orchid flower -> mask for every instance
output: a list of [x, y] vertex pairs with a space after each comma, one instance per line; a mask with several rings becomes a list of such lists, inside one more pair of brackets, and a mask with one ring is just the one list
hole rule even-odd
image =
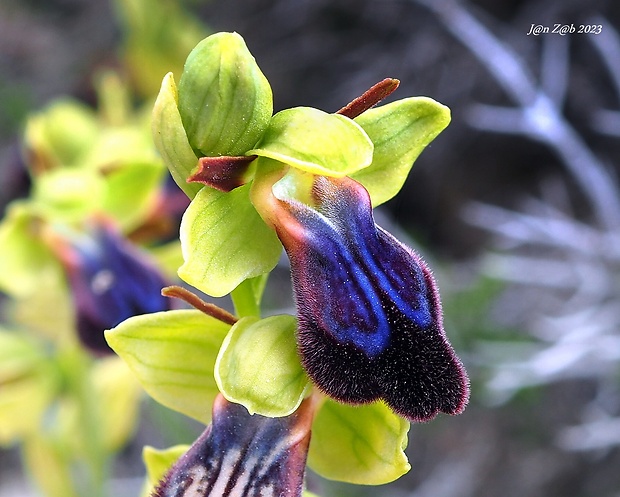
[[47, 239], [50, 246], [57, 255], [65, 270], [74, 303], [77, 333], [83, 345], [100, 354], [111, 353], [104, 337], [104, 330], [111, 328], [131, 316], [171, 309], [171, 301], [160, 294], [167, 282], [159, 270], [148, 260], [148, 256], [121, 235], [109, 221], [94, 219], [90, 233], [69, 233], [64, 237], [58, 233], [48, 232]]
[[427, 421], [438, 413], [459, 414], [469, 398], [467, 376], [443, 331], [439, 294], [432, 273], [419, 255], [374, 223], [370, 198], [365, 188], [351, 178], [311, 177], [310, 205], [288, 197], [287, 181], [293, 181], [285, 176], [269, 188], [268, 184], [254, 192], [255, 204], [274, 227], [289, 256], [298, 316], [298, 347], [304, 369], [323, 392], [339, 401], [358, 404], [383, 399], [397, 413], [412, 421]]
[[[324, 477], [355, 483], [378, 484], [394, 480], [410, 469], [404, 451], [410, 422], [428, 421], [440, 412], [459, 415], [470, 396], [467, 375], [444, 333], [439, 295], [432, 273], [421, 256], [374, 223], [372, 209], [398, 194], [417, 155], [449, 123], [449, 109], [426, 97], [409, 98], [372, 108], [399, 85], [396, 79], [385, 79], [334, 114], [304, 106], [273, 113], [271, 88], [240, 36], [234, 33], [217, 33], [200, 42], [188, 57], [178, 88], [172, 72], [165, 76], [153, 113], [153, 133], [156, 145], [173, 177], [191, 200], [181, 223], [180, 236], [184, 262], [177, 272], [185, 282], [212, 297], [231, 295], [236, 313], [232, 316], [180, 291], [172, 291], [197, 308], [133, 317], [105, 333], [112, 348], [125, 359], [149, 394], [166, 405], [211, 425], [162, 479], [153, 496], [278, 495], [302, 496], [303, 461]], [[260, 303], [267, 275], [276, 266], [284, 247], [290, 263], [297, 314], [261, 317]], [[305, 440], [309, 429], [313, 435], [308, 447]]]
[[212, 422], [187, 452], [181, 457], [156, 488], [153, 497], [205, 496], [218, 497], [242, 496], [253, 497], [292, 497], [300, 495], [302, 490], [312, 417], [311, 400], [306, 401], [293, 415], [279, 418], [271, 418], [258, 415], [251, 416], [242, 405], [229, 402], [220, 394], [214, 402]]

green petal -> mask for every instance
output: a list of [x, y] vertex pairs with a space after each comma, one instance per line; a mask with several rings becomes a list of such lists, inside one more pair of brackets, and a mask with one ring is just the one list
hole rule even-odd
[[188, 56], [179, 84], [179, 109], [190, 144], [196, 150], [207, 156], [230, 155], [242, 155], [256, 144], [267, 127], [273, 111], [271, 87], [247, 47], [242, 37], [236, 33], [218, 33], [203, 39]]
[[183, 254], [185, 262], [178, 271], [179, 276], [189, 284], [212, 296], [218, 297], [228, 294], [244, 280], [271, 271], [277, 263], [282, 249], [275, 232], [267, 226], [251, 204], [249, 198], [250, 183], [226, 193], [207, 187], [203, 188], [194, 199], [183, 216], [180, 232]]
[[450, 109], [427, 97], [412, 97], [368, 110], [355, 119], [368, 135], [374, 143], [374, 156], [370, 166], [350, 176], [364, 185], [371, 195], [373, 207], [383, 203], [396, 195], [404, 183], [415, 160], [422, 151], [450, 122]]
[[163, 79], [160, 92], [154, 105], [152, 117], [152, 129], [153, 139], [156, 147], [178, 186], [191, 198], [202, 188], [202, 184], [192, 183], [187, 183], [186, 179], [199, 162], [189, 143], [177, 105], [177, 90], [172, 72], [168, 73]]
[[130, 164], [118, 170], [110, 172], [105, 178], [106, 187], [102, 205], [103, 210], [113, 217], [125, 232], [129, 232], [143, 223], [151, 211], [155, 199], [161, 188], [165, 170], [159, 163], [142, 163]]
[[391, 482], [406, 473], [410, 468], [404, 450], [406, 446], [409, 423], [396, 415], [382, 403], [377, 403], [361, 406], [346, 405], [327, 400], [320, 409], [313, 424], [311, 442], [308, 457], [308, 464], [312, 469], [325, 478], [352, 483], [376, 485]]
[[14, 203], [0, 224], [0, 289], [13, 296], [28, 296], [38, 289], [42, 281], [49, 281], [62, 282], [65, 277], [59, 263], [49, 249], [41, 240], [41, 229], [42, 221], [31, 213], [30, 206], [22, 203]]
[[296, 321], [294, 317], [289, 315], [276, 315], [261, 320], [251, 317], [243, 318], [233, 326], [222, 346], [215, 367], [215, 377], [220, 390], [229, 401], [244, 405], [251, 414], [257, 413], [264, 416], [275, 417], [287, 416], [297, 409], [309, 387], [309, 382], [302, 368], [297, 354], [295, 337]]
[[132, 317], [111, 330], [105, 331], [106, 339], [115, 352], [124, 359], [148, 394], [163, 405], [206, 423], [211, 419], [211, 405], [218, 392], [213, 375], [214, 364], [221, 344], [231, 326], [195, 310], [175, 310]]
[[345, 176], [371, 165], [373, 150], [373, 144], [362, 128], [353, 121], [341, 115], [329, 114], [314, 108], [300, 107], [281, 111], [274, 115], [267, 130], [257, 147], [246, 154], [274, 159], [310, 173], [331, 176]]

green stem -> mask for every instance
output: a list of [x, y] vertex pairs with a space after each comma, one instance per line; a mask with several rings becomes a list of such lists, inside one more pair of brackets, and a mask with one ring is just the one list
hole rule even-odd
[[257, 277], [248, 279], [244, 281], [231, 292], [231, 296], [237, 317], [241, 318], [248, 316], [260, 317], [261, 312], [260, 305], [262, 294], [269, 274], [265, 274]]
[[85, 480], [84, 489], [90, 497], [105, 497], [104, 489], [108, 475], [108, 459], [103, 440], [102, 424], [98, 407], [98, 400], [95, 395], [91, 372], [92, 360], [88, 354], [78, 346], [66, 351], [66, 374], [68, 393], [76, 403], [78, 414], [78, 421], [75, 427], [76, 431], [75, 435], [81, 442], [81, 447], [83, 451], [83, 461], [85, 468]]

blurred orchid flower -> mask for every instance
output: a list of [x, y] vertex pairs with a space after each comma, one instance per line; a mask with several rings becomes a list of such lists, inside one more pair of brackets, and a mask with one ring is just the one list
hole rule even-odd
[[224, 497], [228, 496], [301, 497], [313, 410], [311, 399], [307, 399], [296, 412], [289, 416], [277, 418], [266, 417], [256, 414], [251, 416], [245, 407], [227, 401], [220, 393], [215, 400], [213, 408], [213, 420], [203, 433], [169, 471], [154, 491], [153, 497]]
[[467, 374], [444, 334], [439, 296], [432, 273], [419, 255], [374, 223], [369, 195], [365, 188], [353, 179], [318, 176], [290, 172], [253, 196], [257, 204], [266, 218], [274, 227], [290, 259], [299, 322], [298, 347], [304, 368], [320, 390], [339, 401], [360, 404], [382, 399], [398, 414], [412, 421], [428, 421], [439, 412], [459, 414], [468, 401], [469, 390]]
[[158, 269], [150, 263], [147, 256], [119, 233], [109, 221], [95, 220], [89, 234], [69, 234], [66, 238], [56, 233], [49, 236], [48, 241], [58, 256], [65, 270], [75, 306], [77, 332], [82, 344], [96, 353], [110, 353], [111, 351], [104, 338], [103, 331], [113, 327], [131, 316], [166, 310], [170, 309], [172, 300], [161, 295], [161, 289], [168, 283]]

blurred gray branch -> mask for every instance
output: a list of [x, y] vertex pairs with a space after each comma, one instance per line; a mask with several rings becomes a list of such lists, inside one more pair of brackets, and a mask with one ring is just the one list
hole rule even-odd
[[620, 197], [615, 179], [562, 114], [562, 107], [568, 73], [568, 51], [563, 40], [558, 36], [545, 37], [546, 48], [542, 59], [544, 64], [540, 86], [535, 80], [518, 54], [496, 37], [468, 11], [464, 4], [454, 0], [413, 0], [432, 10], [444, 24], [451, 34], [467, 47], [515, 103], [517, 107], [507, 108], [485, 105], [473, 105], [467, 116], [468, 122], [474, 127], [487, 131], [509, 133], [528, 136], [545, 144], [553, 151], [581, 187], [584, 194], [588, 196], [596, 215], [604, 226], [614, 229], [620, 228]]
[[[495, 397], [506, 400], [522, 388], [568, 379], [587, 378], [598, 382], [600, 390], [611, 381], [616, 387], [597, 397], [582, 413], [583, 424], [564, 429], [559, 433], [558, 444], [567, 450], [591, 450], [620, 444], [620, 395], [617, 388], [620, 359], [620, 190], [617, 178], [590, 147], [563, 113], [566, 104], [570, 58], [568, 37], [548, 35], [542, 41], [540, 81], [535, 80], [525, 63], [513, 49], [498, 38], [473, 15], [466, 3], [453, 0], [412, 0], [431, 10], [451, 34], [470, 51], [515, 104], [512, 108], [475, 103], [465, 117], [469, 125], [479, 130], [523, 136], [545, 144], [553, 152], [581, 190], [592, 209], [593, 219], [580, 222], [571, 210], [567, 183], [564, 179], [542, 188], [542, 199], [525, 199], [521, 212], [478, 203], [469, 205], [464, 214], [469, 222], [495, 235], [496, 247], [485, 255], [486, 273], [508, 283], [508, 294], [515, 318], [512, 326], [519, 326], [535, 340], [531, 346], [490, 343], [486, 350], [490, 358], [495, 357], [495, 373], [488, 385]], [[613, 83], [615, 92], [620, 102], [620, 35], [606, 19], [594, 16], [588, 22], [603, 25], [602, 35], [589, 37]], [[601, 108], [593, 113], [592, 126], [601, 133], [620, 137], [620, 112]]]
[[[610, 29], [604, 29], [599, 35], [589, 38], [593, 45], [598, 51], [605, 66], [610, 75], [620, 104], [620, 36], [616, 30], [612, 28], [610, 24], [604, 17], [596, 16], [589, 19], [587, 23], [602, 25]], [[599, 132], [620, 137], [620, 111], [615, 111], [603, 109], [598, 109], [593, 116], [593, 125]]]

